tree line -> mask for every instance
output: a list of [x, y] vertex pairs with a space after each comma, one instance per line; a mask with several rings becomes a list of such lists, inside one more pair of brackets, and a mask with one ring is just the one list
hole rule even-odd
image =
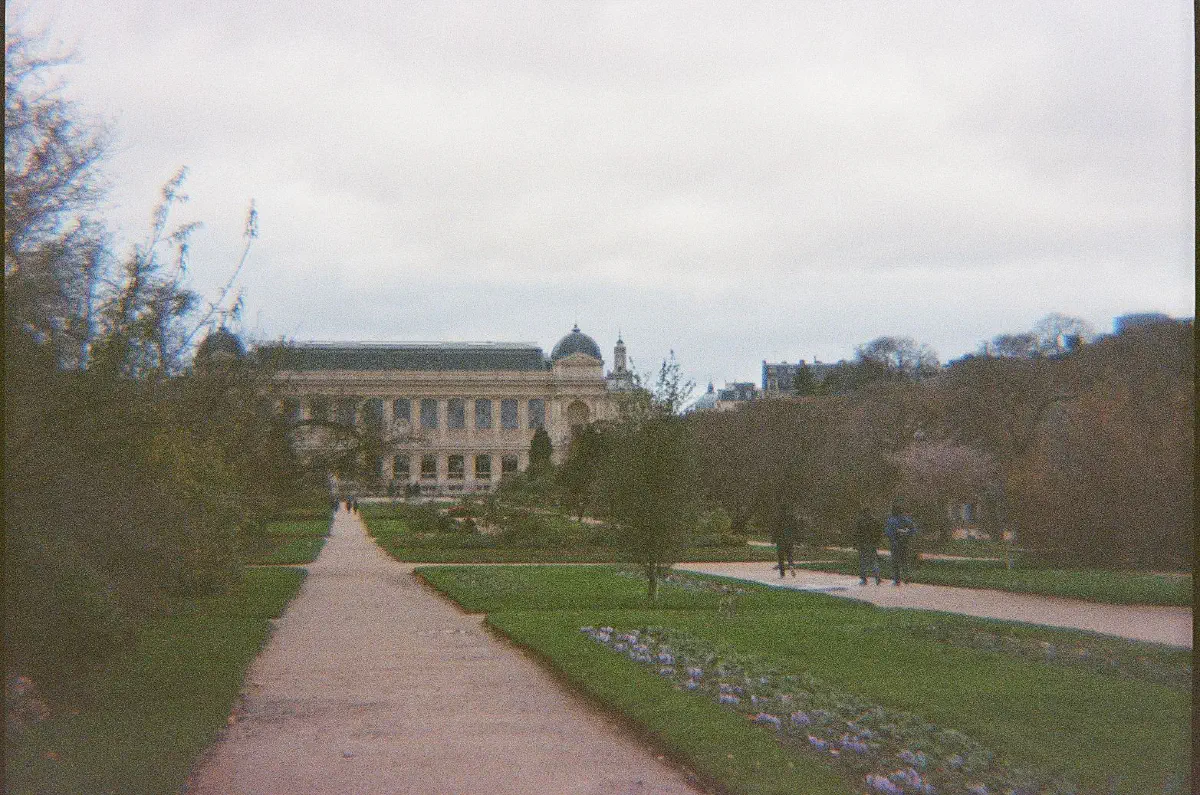
[[[719, 511], [737, 533], [755, 524], [764, 529], [783, 504], [805, 515], [814, 542], [848, 541], [855, 514], [865, 506], [882, 519], [893, 502], [901, 501], [930, 539], [945, 540], [954, 524], [951, 508], [973, 504], [977, 524], [996, 538], [1012, 532], [1017, 543], [1054, 565], [1147, 568], [1191, 566], [1193, 518], [1194, 343], [1192, 322], [1159, 318], [1098, 338], [1079, 320], [1052, 314], [1029, 333], [1001, 335], [942, 368], [930, 348], [902, 338], [881, 338], [859, 347], [854, 360], [837, 365], [819, 382], [801, 371], [793, 397], [752, 401], [735, 411], [697, 411], [679, 419], [670, 446], [652, 435], [631, 433], [629, 418], [577, 434], [564, 464], [555, 472], [556, 497], [569, 511], [608, 514], [630, 526], [636, 514], [697, 517]], [[650, 390], [642, 402], [660, 406], [668, 404]], [[644, 524], [634, 539], [652, 533]]]
[[[211, 302], [186, 288], [188, 238], [195, 225], [171, 225], [171, 210], [186, 199], [182, 170], [165, 185], [145, 241], [124, 253], [115, 251], [100, 211], [104, 192], [103, 162], [109, 141], [108, 130], [63, 97], [56, 76], [65, 59], [52, 54], [36, 39], [11, 30], [6, 32], [5, 109], [5, 627], [6, 671], [33, 676], [48, 694], [69, 697], [142, 622], [187, 598], [223, 591], [238, 578], [245, 536], [261, 531], [267, 517], [313, 498], [317, 484], [293, 457], [282, 421], [274, 414], [269, 375], [239, 359], [200, 347], [193, 363], [196, 340], [221, 320], [236, 317], [241, 302], [232, 292], [233, 278]], [[257, 230], [251, 205], [242, 260], [232, 268], [235, 278]]]

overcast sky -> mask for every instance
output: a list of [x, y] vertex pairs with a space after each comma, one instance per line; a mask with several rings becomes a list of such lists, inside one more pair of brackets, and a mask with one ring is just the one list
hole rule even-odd
[[553, 345], [576, 322], [600, 344], [608, 363], [619, 331], [639, 369], [650, 370], [672, 349], [695, 381], [760, 380], [761, 361], [850, 358], [856, 345], [885, 334], [911, 336], [953, 359], [999, 333], [1025, 330], [1052, 310], [1080, 316], [1106, 332], [1114, 315], [1143, 310], [1195, 315], [1194, 68], [1192, 4], [1181, 0], [988, 2], [502, 2], [56, 2], [7, 7], [78, 55], [63, 77], [83, 108], [110, 121], [117, 139], [107, 169], [113, 184], [108, 216], [124, 242], [144, 236], [159, 188], [181, 165], [190, 168], [184, 219], [206, 223], [193, 239], [193, 286], [211, 294], [235, 266], [246, 207], [255, 199], [261, 230], [241, 281], [249, 336], [303, 340], [503, 340]]

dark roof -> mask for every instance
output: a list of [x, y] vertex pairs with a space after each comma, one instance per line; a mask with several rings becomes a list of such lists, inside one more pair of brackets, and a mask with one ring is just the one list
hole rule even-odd
[[551, 360], [555, 361], [575, 353], [583, 353], [602, 361], [603, 359], [598, 344], [589, 336], [582, 333], [577, 325], [573, 327], [572, 332], [560, 340], [553, 349], [551, 355]]
[[550, 366], [541, 349], [534, 345], [498, 343], [296, 343], [260, 346], [255, 354], [283, 371], [316, 371], [339, 370], [374, 371], [398, 370], [409, 371], [544, 371]]
[[199, 344], [196, 351], [196, 358], [201, 359], [223, 355], [241, 358], [244, 354], [244, 349], [239, 339], [226, 329], [222, 327], [211, 332]]

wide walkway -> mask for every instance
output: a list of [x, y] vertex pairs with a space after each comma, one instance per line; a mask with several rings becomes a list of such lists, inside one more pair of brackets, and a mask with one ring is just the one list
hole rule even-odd
[[639, 793], [694, 793], [685, 773], [661, 760], [556, 681], [539, 666], [483, 629], [479, 617], [463, 614], [421, 585], [411, 574], [412, 566], [393, 562], [368, 538], [358, 517], [339, 510], [328, 541], [298, 595], [281, 618], [268, 645], [249, 670], [236, 720], [197, 768], [188, 791], [207, 795], [344, 793]]
[[834, 595], [867, 601], [885, 607], [925, 609], [1086, 630], [1144, 641], [1191, 648], [1193, 644], [1192, 609], [1184, 607], [1110, 605], [1074, 600], [989, 590], [915, 584], [905, 584], [896, 588], [889, 580], [877, 587], [872, 581], [866, 586], [859, 585], [859, 577], [823, 572], [798, 570], [795, 577], [780, 578], [774, 564], [756, 562], [752, 563], [685, 563], [675, 565], [678, 569], [723, 576], [780, 587], [821, 591]]

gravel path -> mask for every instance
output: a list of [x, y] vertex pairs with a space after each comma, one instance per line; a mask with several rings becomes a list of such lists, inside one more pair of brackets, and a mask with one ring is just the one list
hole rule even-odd
[[1143, 641], [1192, 648], [1193, 611], [1186, 607], [1112, 605], [990, 590], [911, 584], [896, 587], [886, 580], [882, 586], [860, 586], [858, 577], [832, 573], [798, 570], [795, 577], [780, 578], [773, 563], [677, 563], [677, 569], [724, 576], [781, 587], [823, 591], [834, 595], [871, 602], [880, 606], [925, 609], [1086, 630]]
[[685, 772], [662, 761], [583, 700], [565, 690], [538, 665], [484, 630], [479, 617], [463, 614], [422, 586], [411, 574], [413, 566], [393, 562], [368, 538], [359, 518], [339, 510], [328, 541], [298, 595], [278, 622], [271, 640], [250, 669], [235, 721], [197, 767], [188, 792], [207, 795], [343, 793], [639, 793], [697, 793]]

